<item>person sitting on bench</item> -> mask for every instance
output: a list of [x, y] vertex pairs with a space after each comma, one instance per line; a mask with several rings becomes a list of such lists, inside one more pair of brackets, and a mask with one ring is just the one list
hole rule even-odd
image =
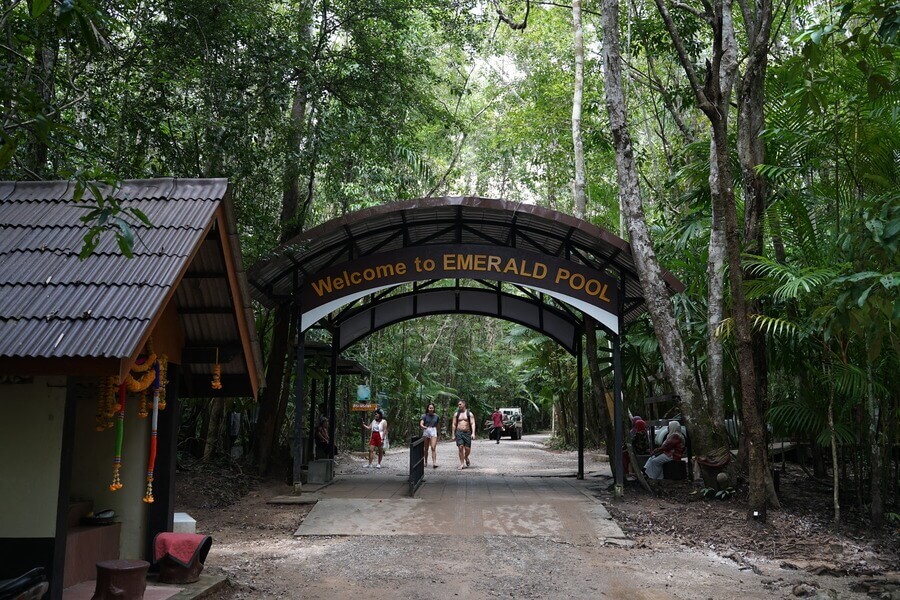
[[684, 450], [685, 442], [684, 436], [681, 433], [681, 425], [676, 421], [670, 421], [668, 427], [668, 433], [663, 445], [654, 450], [651, 457], [647, 461], [644, 467], [644, 471], [648, 478], [659, 480], [663, 479], [663, 464], [674, 461], [680, 461]]

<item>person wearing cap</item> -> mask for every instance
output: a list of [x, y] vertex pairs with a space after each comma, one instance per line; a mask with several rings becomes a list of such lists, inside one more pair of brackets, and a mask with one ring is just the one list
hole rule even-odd
[[387, 422], [381, 409], [375, 410], [375, 417], [370, 425], [362, 424], [365, 428], [371, 431], [368, 453], [368, 464], [364, 465], [364, 468], [369, 468], [373, 466], [373, 458], [377, 451], [377, 463], [374, 468], [382, 468], [382, 461], [384, 453], [384, 443], [387, 437]]
[[[636, 456], [649, 454], [649, 440], [646, 422], [639, 416], [632, 416], [632, 426], [629, 432], [633, 451]], [[624, 472], [626, 476], [630, 473], [630, 458], [626, 447], [622, 449], [623, 455], [623, 462]]]
[[669, 462], [682, 460], [681, 459], [685, 444], [685, 439], [681, 432], [681, 426], [678, 421], [669, 421], [667, 436], [663, 444], [653, 452], [653, 456], [649, 458], [644, 467], [645, 474], [650, 478], [655, 480], [659, 480], [663, 479], [663, 465]]

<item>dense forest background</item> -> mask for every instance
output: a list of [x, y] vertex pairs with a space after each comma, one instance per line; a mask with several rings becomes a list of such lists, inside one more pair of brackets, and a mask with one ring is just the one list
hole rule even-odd
[[[0, 179], [72, 179], [85, 184], [85, 200], [101, 205], [93, 231], [118, 237], [124, 252], [140, 254], [140, 218], [94, 195], [88, 182], [155, 177], [226, 177], [232, 182], [246, 265], [251, 265], [289, 237], [337, 215], [393, 200], [445, 195], [477, 195], [533, 203], [578, 215], [633, 242], [642, 218], [660, 263], [688, 285], [668, 306], [691, 382], [668, 385], [676, 371], [649, 318], [631, 325], [623, 344], [627, 404], [634, 414], [645, 414], [644, 398], [675, 390], [684, 402], [674, 412], [709, 414], [711, 431], [726, 431], [724, 419], [748, 423], [751, 432], [706, 446], [747, 447], [746, 439], [788, 439], [808, 445], [810, 478], [834, 485], [834, 518], [839, 520], [841, 501], [866, 509], [877, 524], [900, 513], [900, 276], [897, 250], [900, 243], [900, 7], [889, 2], [718, 1], [541, 2], [460, 0], [142, 1], [2, 0], [0, 4], [0, 67], [3, 73]], [[549, 341], [513, 324], [468, 317], [431, 317], [379, 331], [350, 352], [372, 372], [366, 383], [387, 396], [388, 419], [403, 431], [432, 400], [447, 408], [463, 397], [484, 417], [496, 405], [522, 406], [527, 429], [555, 428], [560, 445], [574, 444], [575, 360]], [[265, 352], [268, 387], [260, 406], [271, 413], [277, 433], [264, 455], [285, 446], [291, 415], [277, 413], [291, 374], [285, 315], [259, 309], [258, 324]], [[606, 340], [600, 333], [597, 345], [587, 443], [602, 446], [608, 419], [602, 394], [612, 387]], [[186, 406], [185, 422], [202, 441], [220, 440], [226, 411], [210, 402]], [[339, 399], [340, 438], [358, 434], [346, 407], [360, 381], [344, 378]], [[691, 405], [681, 385], [695, 388], [699, 404]], [[233, 399], [226, 410], [246, 410], [247, 399]], [[751, 492], [766, 485], [751, 475]], [[642, 206], [632, 212], [623, 193]], [[756, 366], [752, 381], [742, 368]]]

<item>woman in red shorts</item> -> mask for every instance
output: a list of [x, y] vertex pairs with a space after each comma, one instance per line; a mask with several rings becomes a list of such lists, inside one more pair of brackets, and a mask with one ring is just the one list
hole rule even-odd
[[374, 468], [382, 468], [382, 462], [384, 451], [384, 442], [387, 436], [387, 422], [384, 418], [383, 411], [379, 409], [375, 411], [375, 417], [370, 425], [362, 424], [365, 428], [371, 431], [368, 453], [368, 464], [364, 465], [365, 469], [372, 467], [373, 457], [377, 450], [378, 461]]

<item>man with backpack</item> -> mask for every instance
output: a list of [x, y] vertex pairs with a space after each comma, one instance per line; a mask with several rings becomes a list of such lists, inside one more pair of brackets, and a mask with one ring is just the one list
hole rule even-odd
[[460, 463], [456, 470], [461, 470], [471, 465], [470, 464], [469, 456], [471, 451], [471, 444], [476, 432], [475, 425], [475, 418], [473, 413], [467, 409], [467, 405], [465, 401], [460, 400], [458, 403], [458, 409], [454, 414], [452, 422], [452, 434], [457, 445], [459, 454], [459, 459]]

